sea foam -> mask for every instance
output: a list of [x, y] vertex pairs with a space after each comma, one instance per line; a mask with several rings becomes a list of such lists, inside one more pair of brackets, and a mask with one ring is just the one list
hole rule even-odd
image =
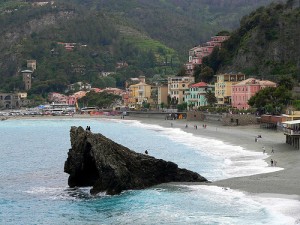
[[[196, 135], [187, 132], [179, 128], [167, 128], [157, 125], [149, 124], [145, 124], [138, 121], [134, 121], [130, 120], [124, 122], [134, 126], [141, 127], [145, 129], [153, 130], [159, 132], [159, 134], [169, 139], [174, 142], [183, 144], [211, 158], [216, 159], [221, 161], [222, 163], [220, 170], [222, 176], [215, 179], [222, 179], [234, 177], [248, 176], [257, 174], [274, 172], [276, 171], [283, 170], [283, 168], [277, 167], [270, 167], [265, 160], [268, 156], [267, 154], [263, 154], [260, 152], [253, 151], [245, 149], [243, 147], [223, 142], [223, 141], [211, 138], [206, 137], [200, 134]], [[125, 121], [120, 120], [121, 123]]]

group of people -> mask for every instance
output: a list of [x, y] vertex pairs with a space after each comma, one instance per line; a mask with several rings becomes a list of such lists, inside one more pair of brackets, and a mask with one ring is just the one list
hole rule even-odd
[[[277, 161], [272, 159], [270, 159], [270, 162], [271, 166], [277, 166]], [[266, 150], [264, 146], [262, 147], [263, 151], [263, 154], [267, 153], [266, 152]], [[271, 153], [274, 154], [274, 149], [272, 146], [271, 151]]]
[[[206, 128], [208, 126], [205, 124], [203, 124], [203, 128]], [[199, 127], [196, 125], [194, 125], [194, 128], [197, 129]], [[185, 127], [188, 128], [188, 127], [187, 123]]]
[[91, 130], [90, 126], [87, 126], [86, 129], [86, 131], [90, 131]]
[[[194, 129], [198, 129], [198, 127], [195, 123], [194, 128]], [[205, 124], [203, 124], [203, 128], [206, 128], [208, 126]], [[171, 127], [173, 127], [173, 123], [172, 122], [170, 123]], [[186, 123], [185, 128], [188, 128], [188, 124], [187, 125]]]
[[[262, 147], [263, 151], [264, 155], [266, 152], [266, 150], [264, 146]], [[271, 153], [274, 153], [274, 148], [272, 146], [271, 151]]]

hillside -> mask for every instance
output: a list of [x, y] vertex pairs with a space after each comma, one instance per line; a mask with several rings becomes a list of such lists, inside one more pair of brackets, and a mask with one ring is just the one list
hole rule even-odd
[[85, 6], [91, 8], [108, 12], [115, 16], [126, 19], [133, 26], [147, 34], [152, 38], [159, 41], [176, 50], [181, 54], [187, 55], [187, 50], [193, 46], [206, 41], [211, 36], [216, 34], [221, 30], [231, 30], [238, 27], [240, 18], [260, 6], [268, 4], [275, 1], [273, 0], [237, 0], [233, 1], [229, 0], [216, 0], [212, 1], [208, 0], [153, 0], [149, 1], [145, 0], [129, 0], [125, 1], [113, 0], [73, 0], [71, 1]]
[[273, 4], [268, 7], [262, 7], [258, 9], [242, 19], [240, 28], [233, 32], [232, 36], [225, 45], [224, 49], [220, 50], [219, 58], [223, 58], [220, 64], [220, 71], [226, 72], [237, 71], [241, 71], [249, 75], [258, 75], [259, 78], [265, 78], [277, 81], [282, 76], [291, 76], [300, 82], [300, 13], [299, 2], [294, 1], [290, 1], [289, 4]]
[[[22, 90], [22, 81], [19, 75], [21, 70], [25, 68], [27, 59], [36, 59], [38, 64], [37, 70], [33, 74], [33, 87], [30, 94], [45, 94], [50, 91], [62, 91], [68, 84], [81, 80], [90, 82], [95, 86], [103, 87], [116, 85], [122, 87], [126, 78], [141, 75], [151, 77], [155, 74], [166, 75], [176, 73], [186, 59], [188, 49], [194, 45], [204, 42], [212, 35], [216, 34], [221, 29], [231, 29], [235, 27], [239, 18], [257, 6], [270, 2], [271, 0], [258, 1], [254, 0], [224, 1], [193, 0], [185, 1], [176, 0], [164, 1], [156, 0], [150, 1], [142, 0], [138, 1], [134, 0], [123, 1], [111, 0], [74, 0], [70, 1], [62, 0], [55, 1], [54, 5], [48, 4], [44, 6], [32, 6], [33, 0], [21, 1], [3, 0], [0, 4], [0, 65], [1, 91]], [[60, 43], [76, 43], [73, 51], [67, 51]], [[107, 78], [100, 78], [99, 74], [103, 71], [115, 72], [115, 75]], [[117, 62], [127, 62], [129, 66], [120, 70], [116, 70]]]

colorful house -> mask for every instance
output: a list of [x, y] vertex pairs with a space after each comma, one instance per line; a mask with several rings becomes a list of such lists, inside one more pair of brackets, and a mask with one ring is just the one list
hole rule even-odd
[[164, 106], [166, 107], [168, 103], [168, 85], [166, 84], [161, 84], [157, 86], [157, 101], [158, 107], [161, 107], [162, 104], [166, 105]]
[[128, 103], [129, 107], [134, 108], [141, 108], [143, 103], [143, 102], [150, 103], [151, 101], [151, 85], [149, 85], [142, 81], [144, 81], [145, 80], [141, 80], [141, 82], [137, 84], [131, 85], [129, 87], [129, 96]]
[[207, 100], [205, 96], [208, 91], [214, 92], [214, 86], [212, 85], [210, 85], [204, 82], [198, 82], [200, 83], [191, 84], [189, 87], [189, 91], [186, 92], [186, 98], [185, 102], [186, 102], [188, 106], [193, 106], [195, 109], [201, 106], [204, 106], [208, 105]]
[[181, 103], [185, 102], [185, 92], [188, 91], [189, 87], [190, 84], [194, 83], [194, 77], [190, 76], [182, 77], [177, 76], [175, 77], [169, 77], [168, 80], [168, 95], [169, 95], [171, 99], [175, 99], [176, 100], [178, 104], [183, 104]]
[[231, 105], [231, 97], [232, 85], [233, 85], [242, 81], [245, 80], [245, 75], [241, 73], [235, 74], [231, 73], [227, 73], [225, 74], [220, 74], [216, 75], [217, 80], [215, 84], [215, 95], [217, 99], [217, 104], [220, 105]]
[[249, 107], [248, 103], [249, 99], [262, 89], [268, 87], [276, 87], [276, 83], [266, 80], [259, 80], [254, 78], [250, 78], [235, 84], [232, 84], [231, 89], [231, 100], [232, 98], [231, 105], [234, 107], [238, 109], [248, 109]]
[[196, 66], [202, 64], [202, 59], [207, 56], [211, 54], [215, 46], [221, 47], [222, 43], [223, 42], [227, 40], [230, 36], [214, 36], [212, 37], [211, 37], [210, 41], [195, 47], [189, 50], [189, 57], [188, 61], [185, 65], [187, 74], [190, 75], [192, 75]]

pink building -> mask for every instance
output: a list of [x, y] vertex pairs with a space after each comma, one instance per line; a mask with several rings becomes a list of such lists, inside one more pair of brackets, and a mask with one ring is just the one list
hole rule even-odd
[[51, 102], [63, 104], [67, 104], [68, 100], [68, 96], [58, 93], [54, 92], [52, 92], [48, 94], [48, 101]]
[[195, 66], [197, 65], [201, 65], [202, 63], [202, 59], [207, 56], [211, 54], [215, 46], [221, 47], [222, 43], [223, 42], [229, 38], [229, 36], [215, 36], [210, 38], [212, 39], [206, 43], [195, 47], [189, 50], [189, 57], [188, 61], [185, 65], [187, 73], [187, 74], [192, 75], [194, 71]]
[[260, 80], [253, 78], [248, 78], [250, 79], [245, 80], [234, 85], [232, 85], [231, 90], [231, 105], [236, 108], [241, 109], [247, 109], [249, 108], [248, 101], [249, 99], [262, 89], [268, 87], [276, 87], [276, 83], [266, 80]]
[[102, 92], [105, 92], [117, 95], [120, 95], [120, 97], [123, 93], [125, 91], [118, 88], [113, 88], [109, 87], [104, 89], [103, 88]]

